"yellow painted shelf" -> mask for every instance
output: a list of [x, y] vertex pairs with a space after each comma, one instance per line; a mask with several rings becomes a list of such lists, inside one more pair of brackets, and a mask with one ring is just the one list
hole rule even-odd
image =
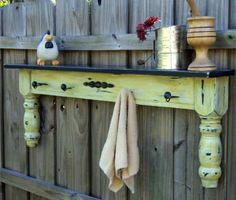
[[234, 70], [219, 70], [208, 72], [201, 72], [182, 70], [133, 69], [121, 68], [114, 68], [106, 66], [102, 67], [74, 66], [42, 66], [19, 64], [5, 65], [5, 69], [19, 69], [19, 81], [20, 91], [25, 99], [24, 105], [25, 111], [24, 120], [26, 144], [30, 147], [35, 147], [38, 143], [40, 137], [39, 128], [40, 127], [39, 106], [38, 99], [39, 95], [48, 95], [106, 101], [114, 102], [122, 87], [131, 90], [138, 105], [142, 105], [184, 109], [195, 110], [199, 115], [201, 119], [200, 129], [201, 135], [199, 150], [199, 157], [200, 163], [199, 174], [202, 180], [203, 186], [207, 188], [215, 188], [221, 175], [221, 170], [220, 166], [222, 154], [222, 147], [220, 139], [220, 134], [222, 130], [221, 119], [228, 109], [228, 94], [229, 76], [234, 74]]

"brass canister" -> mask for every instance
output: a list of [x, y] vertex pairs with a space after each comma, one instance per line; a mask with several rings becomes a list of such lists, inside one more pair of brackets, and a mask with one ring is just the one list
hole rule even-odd
[[185, 56], [186, 42], [186, 27], [182, 25], [177, 25], [179, 26], [172, 26], [159, 28], [156, 35], [156, 52], [157, 68], [164, 69], [185, 69], [187, 68]]

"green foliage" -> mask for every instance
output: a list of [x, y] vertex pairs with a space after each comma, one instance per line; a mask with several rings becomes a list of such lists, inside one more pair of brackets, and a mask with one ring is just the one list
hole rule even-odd
[[7, 5], [11, 3], [18, 2], [24, 2], [24, 0], [0, 0], [0, 7], [6, 6]]
[[0, 3], [0, 7], [2, 7], [8, 5], [10, 2], [10, 0], [1, 0]]

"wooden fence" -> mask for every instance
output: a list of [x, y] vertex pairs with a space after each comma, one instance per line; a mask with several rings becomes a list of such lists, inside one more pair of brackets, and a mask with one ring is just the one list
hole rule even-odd
[[[99, 168], [98, 163], [101, 151], [106, 138], [114, 104], [104, 102], [58, 97], [41, 96], [41, 139], [40, 144], [37, 148], [31, 149], [26, 148], [23, 136], [24, 131], [23, 122], [23, 101], [18, 89], [18, 70], [3, 70], [2, 66], [0, 75], [0, 89], [1, 100], [0, 113], [1, 147], [0, 162], [1, 166], [0, 173], [0, 199], [7, 200], [42, 200], [51, 199], [56, 200], [93, 199], [92, 197], [109, 200], [236, 200], [236, 144], [235, 126], [236, 118], [236, 80], [233, 76], [230, 81], [230, 101], [229, 110], [223, 120], [223, 129], [222, 138], [224, 149], [224, 158], [222, 164], [223, 172], [218, 189], [206, 189], [202, 188], [198, 174], [198, 144], [200, 136], [198, 116], [192, 111], [148, 107], [138, 106], [140, 162], [140, 170], [136, 180], [136, 194], [130, 194], [126, 187], [116, 194], [108, 190], [108, 181]], [[58, 0], [56, 7], [47, 0], [31, 0], [24, 3], [17, 3], [1, 8], [0, 33], [0, 58], [1, 66], [5, 63], [35, 63], [36, 59], [35, 49], [38, 39], [46, 30], [50, 30], [57, 36], [60, 43], [60, 60], [64, 64], [109, 65], [118, 66], [136, 66], [137, 60], [146, 58], [151, 54], [152, 44], [152, 38], [142, 43], [138, 42], [134, 34], [136, 25], [150, 15], [158, 15], [162, 20], [162, 25], [185, 24], [189, 12], [186, 0], [103, 0], [99, 7], [96, 0], [89, 6], [86, 0]], [[228, 68], [235, 69], [236, 43], [236, 35], [234, 29], [236, 29], [236, 0], [196, 0], [202, 14], [215, 16], [218, 33], [218, 41], [209, 54], [219, 68]], [[151, 67], [149, 62], [146, 67]]]

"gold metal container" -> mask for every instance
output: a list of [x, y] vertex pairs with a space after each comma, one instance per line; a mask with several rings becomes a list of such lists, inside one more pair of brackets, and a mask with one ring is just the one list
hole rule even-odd
[[186, 69], [187, 67], [185, 59], [186, 39], [186, 27], [181, 25], [176, 26], [164, 27], [163, 27], [159, 29], [158, 30], [156, 34], [156, 54], [157, 68], [164, 69]]

